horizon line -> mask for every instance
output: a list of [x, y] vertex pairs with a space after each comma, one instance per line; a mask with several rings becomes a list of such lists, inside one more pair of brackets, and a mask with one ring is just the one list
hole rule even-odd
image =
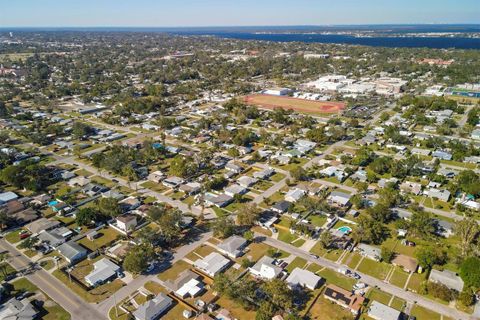
[[160, 28], [164, 29], [179, 28], [248, 28], [271, 27], [346, 27], [373, 26], [480, 26], [480, 22], [474, 23], [375, 23], [353, 24], [304, 24], [306, 25], [298, 24], [274, 25], [207, 25], [203, 26], [199, 25], [185, 26], [186, 25], [170, 26], [143, 26], [121, 25], [117, 25], [101, 26], [97, 25], [77, 26], [72, 25], [58, 26], [0, 26], [0, 29], [63, 29], [61, 28], [70, 29], [85, 28], [89, 29], [98, 28], [96, 29], [107, 28], [127, 28], [131, 29], [152, 28]]

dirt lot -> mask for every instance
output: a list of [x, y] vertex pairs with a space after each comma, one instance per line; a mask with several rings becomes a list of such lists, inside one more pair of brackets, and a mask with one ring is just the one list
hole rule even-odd
[[344, 110], [346, 106], [343, 102], [332, 102], [316, 101], [280, 96], [276, 96], [260, 94], [255, 95], [251, 95], [244, 98], [245, 103], [263, 108], [272, 109], [279, 107], [285, 109], [292, 109], [298, 112], [323, 114], [329, 114], [338, 113]]

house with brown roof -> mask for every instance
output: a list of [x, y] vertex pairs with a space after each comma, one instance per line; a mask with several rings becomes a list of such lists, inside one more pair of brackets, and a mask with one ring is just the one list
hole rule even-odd
[[324, 298], [325, 298], [337, 304], [346, 309], [350, 310], [351, 314], [358, 315], [363, 304], [365, 300], [365, 298], [359, 295], [351, 294], [353, 293], [330, 283], [326, 288], [324, 292]]
[[398, 266], [404, 269], [404, 271], [409, 272], [416, 272], [417, 268], [418, 268], [418, 264], [417, 260], [411, 257], [405, 255], [399, 254], [394, 257], [394, 258], [391, 262], [393, 265]]

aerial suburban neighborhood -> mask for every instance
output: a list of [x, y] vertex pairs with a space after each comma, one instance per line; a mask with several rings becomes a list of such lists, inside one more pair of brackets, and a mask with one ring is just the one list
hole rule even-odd
[[[274, 31], [263, 29], [241, 36], [181, 31], [35, 30], [0, 29], [0, 319], [77, 319], [146, 320], [213, 319], [300, 320], [304, 319], [447, 320], [480, 319], [480, 49], [331, 43], [302, 40], [268, 40]], [[408, 36], [389, 30], [391, 39], [432, 37], [444, 41], [480, 39], [480, 31], [425, 33], [421, 30]], [[380, 28], [326, 29], [325, 33], [362, 38], [382, 37], [386, 31]], [[305, 36], [304, 29], [286, 29], [284, 36]], [[323, 33], [312, 29], [313, 36]]]

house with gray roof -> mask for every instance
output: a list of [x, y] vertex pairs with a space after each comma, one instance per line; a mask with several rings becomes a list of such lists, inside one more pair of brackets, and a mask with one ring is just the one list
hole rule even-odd
[[39, 312], [36, 310], [28, 298], [20, 300], [13, 298], [0, 306], [0, 319], [5, 320], [31, 320], [36, 318]]
[[401, 312], [393, 308], [383, 304], [377, 301], [373, 301], [368, 310], [368, 316], [373, 319], [378, 320], [396, 320], [400, 319], [401, 313]]
[[217, 246], [220, 252], [228, 256], [233, 259], [237, 258], [243, 255], [244, 251], [242, 250], [246, 247], [247, 243], [247, 240], [242, 237], [234, 235], [226, 239], [220, 244]]
[[133, 312], [133, 315], [136, 320], [156, 320], [173, 304], [173, 300], [169, 297], [164, 294], [165, 293], [160, 293], [154, 298], [144, 303], [138, 307], [136, 311]]
[[249, 268], [249, 272], [254, 276], [263, 279], [270, 280], [278, 277], [281, 272], [282, 272], [282, 268], [274, 264], [275, 259], [267, 256], [264, 256], [258, 260], [255, 265]]
[[51, 230], [44, 230], [40, 232], [38, 237], [40, 241], [49, 245], [54, 248], [55, 248], [64, 243], [73, 235], [73, 232], [69, 229], [65, 227], [61, 227]]
[[347, 193], [338, 191], [334, 191], [328, 196], [327, 201], [332, 204], [335, 204], [342, 207], [346, 207], [350, 205], [350, 201], [351, 195]]
[[37, 234], [42, 231], [46, 230], [50, 230], [60, 225], [60, 222], [56, 220], [51, 220], [43, 217], [30, 223], [25, 226], [32, 234]]
[[429, 276], [428, 281], [430, 281], [435, 283], [439, 283], [444, 285], [450, 289], [456, 290], [458, 292], [462, 292], [464, 285], [464, 283], [462, 279], [455, 273], [449, 270], [445, 270], [441, 271], [433, 269], [432, 269]]
[[69, 241], [59, 246], [57, 249], [62, 255], [70, 264], [74, 264], [84, 259], [87, 255], [87, 250], [75, 242], [73, 241]]
[[354, 249], [357, 251], [363, 256], [376, 261], [380, 261], [381, 259], [381, 250], [378, 248], [367, 244], [361, 243]]
[[18, 199], [18, 195], [17, 195], [13, 192], [10, 191], [6, 192], [0, 193], [0, 205], [3, 204], [4, 204], [10, 201]]
[[435, 198], [445, 202], [448, 202], [450, 198], [451, 195], [449, 191], [444, 189], [431, 188], [426, 192], [428, 197], [433, 198]]
[[303, 288], [307, 288], [311, 290], [315, 290], [318, 286], [322, 278], [318, 276], [312, 272], [304, 269], [299, 268], [295, 268], [287, 278], [286, 282], [290, 288], [294, 288], [298, 287]]
[[90, 286], [94, 287], [102, 284], [108, 281], [117, 276], [120, 272], [121, 268], [110, 260], [106, 258], [102, 258], [102, 259], [98, 261], [93, 264], [94, 270], [86, 276], [85, 275], [85, 280]]
[[212, 252], [204, 258], [196, 260], [194, 263], [194, 267], [195, 267], [209, 276], [212, 277], [225, 270], [229, 265], [231, 261], [220, 254], [216, 252]]

